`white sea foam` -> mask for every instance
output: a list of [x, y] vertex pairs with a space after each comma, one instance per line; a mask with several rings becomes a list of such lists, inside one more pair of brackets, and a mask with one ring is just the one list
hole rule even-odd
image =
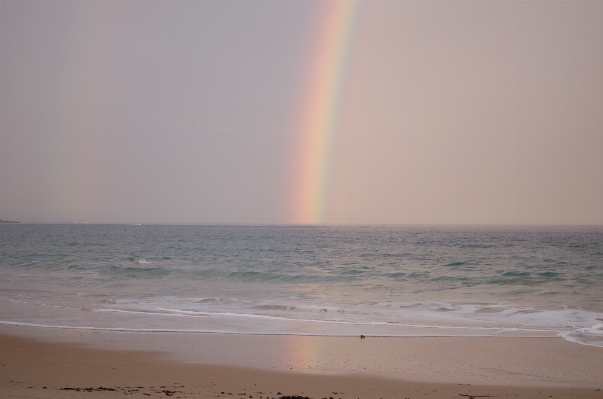
[[568, 341], [585, 345], [600, 347], [603, 347], [603, 324], [597, 324], [591, 327], [581, 328], [572, 331], [559, 334]]
[[[305, 311], [293, 317], [287, 313], [291, 307], [260, 307], [261, 312], [255, 307], [255, 313], [245, 313], [241, 311], [197, 311], [175, 308], [151, 306], [122, 298], [115, 303], [105, 302], [107, 307], [90, 309], [51, 305], [42, 306], [47, 309], [36, 312], [38, 305], [21, 301], [8, 301], [6, 306], [2, 306], [3, 313], [12, 313], [13, 319], [3, 318], [2, 323], [33, 325], [40, 327], [100, 329], [110, 331], [218, 333], [335, 336], [353, 336], [361, 334], [374, 336], [423, 337], [477, 336], [484, 337], [548, 337], [561, 336], [568, 341], [593, 346], [603, 346], [603, 323], [589, 326], [568, 325], [567, 315], [575, 318], [578, 314], [585, 320], [597, 319], [600, 315], [573, 309], [527, 313], [529, 315], [549, 313], [547, 317], [537, 319], [538, 322], [514, 324], [500, 321], [471, 319], [471, 309], [482, 309], [482, 306], [448, 303], [448, 318], [443, 319], [438, 311], [422, 311], [402, 321], [393, 322], [382, 320], [358, 318], [358, 311], [355, 318], [325, 318], [313, 317], [313, 313]], [[492, 314], [500, 316], [504, 314], [526, 316], [515, 309], [507, 309]], [[414, 303], [412, 307], [437, 308], [442, 304], [428, 303]], [[451, 313], [453, 308], [465, 315], [465, 318], [454, 317]], [[116, 305], [129, 307], [120, 309], [110, 307]], [[24, 306], [34, 310], [24, 312]], [[11, 312], [12, 306], [19, 308]], [[316, 306], [305, 309], [315, 310]], [[191, 299], [190, 303], [200, 303]]]

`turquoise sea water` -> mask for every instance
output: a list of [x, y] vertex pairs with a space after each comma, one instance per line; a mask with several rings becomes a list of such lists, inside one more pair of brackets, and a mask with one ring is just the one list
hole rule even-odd
[[60, 328], [94, 328], [126, 330], [281, 334], [419, 336], [561, 336], [573, 342], [603, 347], [603, 228], [537, 227], [374, 227], [83, 225], [0, 224], [0, 322]]

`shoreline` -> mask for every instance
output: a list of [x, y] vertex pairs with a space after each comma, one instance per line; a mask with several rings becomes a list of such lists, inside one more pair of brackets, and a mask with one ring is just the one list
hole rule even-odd
[[[117, 394], [158, 395], [157, 387], [178, 393], [181, 398], [232, 397], [246, 392], [257, 399], [294, 395], [316, 398], [363, 398], [410, 397], [445, 398], [482, 395], [534, 398], [544, 397], [603, 398], [603, 348], [568, 343], [561, 338], [396, 337], [378, 338], [283, 336], [268, 335], [147, 333], [50, 329], [0, 324], [0, 354], [2, 361], [1, 395], [29, 397], [79, 397], [84, 388], [110, 388], [115, 390], [86, 391], [86, 397], [111, 397]], [[81, 388], [66, 391], [60, 388]], [[334, 397], [332, 392], [344, 392]]]
[[[100, 308], [91, 308], [92, 304], [80, 304], [81, 308], [71, 308], [51, 305], [43, 308], [21, 301], [8, 299], [0, 301], [3, 316], [0, 325], [19, 325], [27, 327], [67, 330], [88, 330], [120, 332], [217, 334], [314, 336], [335, 337], [358, 337], [362, 335], [374, 337], [441, 337], [550, 338], [561, 337], [570, 342], [597, 347], [603, 347], [603, 340], [601, 318], [603, 314], [579, 310], [563, 309], [564, 315], [543, 313], [553, 309], [535, 311], [515, 309], [515, 313], [538, 313], [538, 317], [552, 318], [557, 317], [562, 318], [563, 324], [558, 321], [556, 325], [527, 325], [518, 318], [513, 325], [508, 321], [499, 325], [493, 320], [481, 320], [472, 323], [462, 318], [460, 323], [454, 324], [449, 321], [412, 319], [402, 323], [357, 322], [326, 319], [290, 318], [264, 314], [194, 312], [184, 310], [162, 309], [157, 313], [142, 311]], [[504, 309], [497, 309], [494, 313], [500, 313]]]

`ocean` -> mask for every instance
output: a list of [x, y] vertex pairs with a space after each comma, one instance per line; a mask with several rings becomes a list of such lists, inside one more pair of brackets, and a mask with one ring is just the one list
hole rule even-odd
[[373, 336], [444, 336], [561, 337], [576, 343], [603, 347], [603, 227], [580, 227], [339, 226], [335, 227], [277, 226], [134, 225], [56, 224], [0, 224], [0, 323], [56, 328], [159, 332]]

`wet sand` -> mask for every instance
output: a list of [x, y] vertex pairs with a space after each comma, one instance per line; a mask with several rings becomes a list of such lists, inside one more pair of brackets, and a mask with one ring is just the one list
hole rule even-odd
[[566, 342], [559, 338], [412, 338], [261, 336], [218, 334], [167, 334], [48, 329], [20, 326], [0, 325], [0, 397], [47, 398], [108, 398], [116, 396], [194, 398], [247, 398], [260, 399], [296, 396], [315, 398], [458, 398], [499, 397], [532, 398], [603, 398], [603, 348], [589, 347]]

